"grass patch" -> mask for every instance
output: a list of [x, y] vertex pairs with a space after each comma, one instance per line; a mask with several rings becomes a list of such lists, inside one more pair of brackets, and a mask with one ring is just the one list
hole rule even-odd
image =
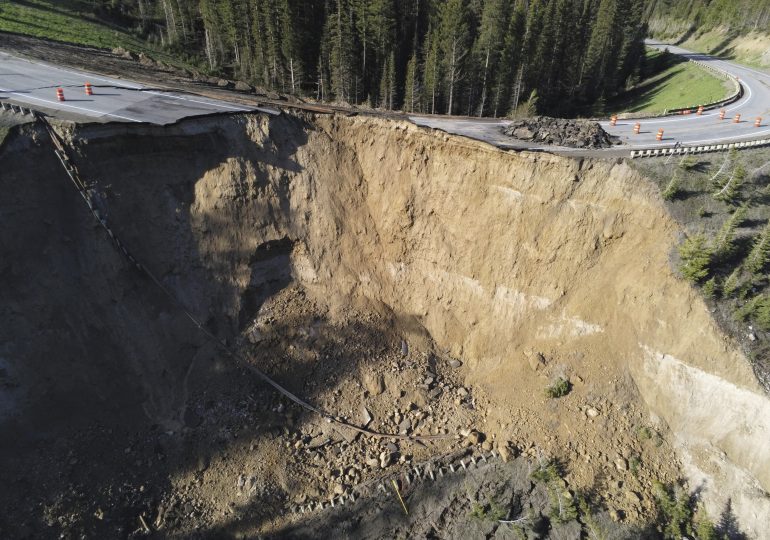
[[728, 97], [733, 91], [733, 83], [720, 78], [691, 62], [685, 61], [680, 57], [648, 48], [646, 59], [646, 67], [643, 80], [637, 85], [611, 102], [609, 107], [613, 112], [643, 113], [662, 113], [668, 110], [715, 102]]
[[738, 33], [732, 33], [723, 29], [716, 29], [708, 31], [696, 33], [685, 41], [682, 46], [693, 51], [702, 52], [740, 63], [748, 66], [767, 70], [770, 65], [770, 56], [766, 53], [770, 45], [770, 35], [762, 32]]
[[0, 31], [8, 32], [80, 45], [106, 49], [122, 48], [135, 53], [142, 53], [173, 66], [186, 67], [179, 59], [150, 43], [125, 28], [96, 17], [93, 13], [93, 6], [89, 3], [78, 0], [27, 0], [12, 2], [0, 0]]

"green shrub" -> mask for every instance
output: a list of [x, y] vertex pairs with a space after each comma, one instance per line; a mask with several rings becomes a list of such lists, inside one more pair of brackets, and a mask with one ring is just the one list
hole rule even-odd
[[642, 463], [641, 458], [637, 455], [633, 455], [629, 460], [629, 469], [633, 476], [637, 477]]
[[770, 330], [770, 297], [764, 294], [760, 294], [752, 299], [743, 306], [736, 310], [735, 314], [735, 318], [743, 321], [750, 320], [761, 329], [766, 331]]
[[571, 390], [571, 383], [567, 380], [560, 376], [553, 384], [546, 388], [546, 395], [551, 398], [559, 398], [564, 396], [568, 394]]
[[733, 270], [724, 281], [722, 287], [722, 291], [723, 297], [727, 298], [733, 296], [735, 292], [740, 286], [740, 274], [741, 272], [739, 267]]
[[732, 214], [723, 224], [720, 230], [715, 237], [712, 250], [712, 261], [717, 263], [727, 261], [734, 253], [735, 247], [734, 242], [736, 229], [746, 220], [747, 208], [743, 206], [735, 210]]
[[681, 188], [681, 181], [678, 177], [677, 171], [675, 172], [666, 188], [662, 191], [661, 195], [665, 201], [673, 201], [680, 192]]
[[472, 518], [480, 520], [487, 520], [496, 522], [506, 517], [507, 513], [505, 509], [497, 503], [496, 499], [489, 499], [485, 505], [482, 505], [478, 503], [474, 503], [470, 515]]
[[757, 238], [744, 264], [747, 271], [753, 274], [759, 274], [765, 267], [770, 256], [770, 222], [763, 230]]
[[746, 177], [746, 173], [745, 168], [739, 164], [734, 169], [732, 175], [722, 184], [718, 184], [717, 191], [713, 194], [713, 198], [727, 203], [732, 204], [736, 202], [740, 193], [741, 187]]
[[695, 168], [698, 164], [697, 160], [693, 156], [685, 155], [679, 163], [680, 168], [685, 171], [689, 171]]
[[713, 277], [704, 283], [703, 288], [703, 294], [706, 298], [713, 299], [718, 295], [719, 291], [719, 286], [717, 282], [715, 277]]
[[663, 537], [667, 539], [676, 540], [681, 540], [682, 537], [690, 534], [693, 515], [690, 498], [681, 488], [677, 487], [673, 490], [668, 488], [661, 483], [656, 481], [653, 487], [653, 494], [658, 507], [661, 513], [661, 521]]
[[709, 266], [711, 259], [711, 251], [707, 244], [707, 240], [704, 234], [700, 233], [686, 239], [679, 249], [679, 253], [681, 260], [679, 269], [683, 277], [694, 283], [702, 281], [709, 274]]
[[578, 513], [573, 496], [568, 490], [564, 481], [561, 477], [558, 466], [553, 462], [547, 462], [543, 464], [531, 474], [531, 478], [536, 481], [546, 484], [550, 501], [550, 506], [549, 517], [553, 522], [558, 523], [567, 522], [578, 518]]

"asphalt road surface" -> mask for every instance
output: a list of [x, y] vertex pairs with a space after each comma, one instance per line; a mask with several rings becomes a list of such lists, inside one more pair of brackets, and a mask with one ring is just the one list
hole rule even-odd
[[[738, 101], [726, 107], [726, 120], [719, 120], [719, 110], [705, 111], [702, 116], [694, 115], [680, 115], [638, 120], [641, 125], [640, 135], [633, 135], [634, 119], [618, 120], [616, 127], [609, 126], [609, 120], [600, 123], [605, 130], [621, 139], [622, 146], [604, 150], [592, 150], [551, 147], [513, 139], [502, 134], [501, 128], [511, 123], [503, 120], [466, 119], [414, 116], [409, 118], [418, 125], [434, 128], [484, 141], [506, 149], [524, 149], [549, 151], [567, 154], [594, 155], [626, 153], [631, 150], [671, 147], [678, 143], [685, 145], [701, 145], [733, 142], [766, 137], [770, 137], [770, 75], [735, 63], [696, 53], [674, 46], [648, 40], [647, 45], [659, 48], [668, 48], [670, 52], [711, 65], [738, 77], [744, 88], [744, 96]], [[661, 127], [664, 131], [663, 141], [656, 141], [656, 134]], [[762, 118], [761, 127], [754, 127], [757, 116]], [[733, 123], [736, 114], [742, 114], [740, 123]]]
[[[43, 111], [50, 115], [62, 118], [82, 121], [117, 122], [144, 122], [163, 125], [175, 122], [183, 118], [216, 113], [260, 110], [264, 112], [277, 113], [272, 109], [252, 107], [203, 97], [196, 95], [151, 88], [135, 83], [71, 69], [53, 66], [41, 62], [20, 58], [0, 51], [0, 101], [6, 101]], [[84, 86], [87, 81], [93, 85], [93, 96], [86, 95]], [[63, 88], [65, 101], [57, 101], [56, 88]]]

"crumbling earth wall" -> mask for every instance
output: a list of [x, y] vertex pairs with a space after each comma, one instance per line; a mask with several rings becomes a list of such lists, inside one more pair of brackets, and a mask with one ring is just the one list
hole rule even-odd
[[[66, 131], [83, 176], [97, 180], [110, 225], [142, 262], [222, 339], [231, 339], [255, 314], [262, 299], [296, 279], [332, 309], [354, 303], [394, 313], [414, 344], [429, 334], [444, 353], [463, 359], [468, 383], [484, 389], [494, 405], [487, 413], [489, 424], [520, 423], [523, 438], [530, 428], [556, 448], [580, 440], [589, 464], [592, 441], [601, 432], [588, 425], [565, 425], [562, 412], [541, 397], [545, 377], [559, 373], [582, 385], [586, 401], [612, 395], [604, 413], [611, 440], [624, 425], [627, 407], [642, 406], [622, 381], [629, 372], [651, 414], [669, 427], [691, 478], [702, 482], [712, 514], [720, 514], [729, 497], [745, 528], [759, 532], [770, 521], [770, 406], [744, 357], [719, 331], [694, 289], [672, 274], [668, 256], [678, 240], [678, 228], [667, 214], [652, 184], [621, 163], [502, 152], [482, 144], [392, 121], [365, 118], [235, 116], [189, 120], [172, 127], [87, 126]], [[29, 444], [47, 433], [65, 433], [71, 423], [101, 417], [105, 421], [135, 422], [146, 417], [171, 429], [184, 423], [186, 378], [193, 364], [210, 361], [213, 350], [180, 314], [168, 308], [145, 278], [135, 273], [85, 213], [40, 129], [26, 128], [0, 154], [3, 206], [0, 306], [8, 323], [0, 329], [2, 432], [17, 432]], [[543, 369], [528, 360], [539, 353], [549, 362]], [[4, 441], [7, 451], [16, 451], [19, 443]]]

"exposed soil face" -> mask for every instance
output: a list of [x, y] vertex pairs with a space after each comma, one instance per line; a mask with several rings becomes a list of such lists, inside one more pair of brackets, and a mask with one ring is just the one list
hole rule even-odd
[[[752, 396], [760, 394], [746, 361], [726, 344], [695, 292], [672, 275], [667, 259], [678, 233], [651, 185], [624, 165], [501, 152], [487, 146], [393, 122], [361, 118], [248, 116], [191, 120], [167, 128], [114, 126], [62, 127], [83, 177], [95, 182], [109, 225], [125, 244], [210, 331], [297, 394], [354, 423], [390, 433], [451, 435], [479, 430], [478, 450], [512, 448], [533, 460], [540, 454], [561, 459], [569, 490], [591, 492], [602, 510], [627, 523], [642, 522], [652, 514], [651, 481], [673, 481], [678, 475], [675, 451], [692, 438], [692, 429], [679, 438], [668, 435], [666, 421], [677, 431], [693, 416], [670, 398], [661, 366], [675, 358]], [[3, 326], [0, 330], [0, 430], [16, 435], [1, 442], [3, 478], [9, 478], [0, 530], [14, 536], [125, 536], [147, 528], [161, 536], [307, 534], [316, 519], [292, 513], [297, 506], [353, 490], [356, 485], [463, 448], [467, 439], [446, 439], [426, 445], [349, 435], [282, 399], [215, 348], [145, 276], [134, 269], [93, 222], [39, 128], [25, 127], [7, 142], [0, 157], [0, 184], [14, 212], [0, 232]], [[432, 500], [422, 512], [454, 505], [435, 536], [449, 537], [460, 529], [470, 499], [456, 506], [449, 495]], [[761, 463], [751, 464], [737, 448], [750, 435], [728, 436], [722, 452], [763, 483]], [[573, 391], [556, 400], [543, 392], [559, 376], [570, 380]], [[533, 506], [532, 486], [497, 488]], [[418, 488], [407, 502], [418, 507], [424, 499]], [[687, 399], [685, 386], [677, 388], [677, 399]]]

